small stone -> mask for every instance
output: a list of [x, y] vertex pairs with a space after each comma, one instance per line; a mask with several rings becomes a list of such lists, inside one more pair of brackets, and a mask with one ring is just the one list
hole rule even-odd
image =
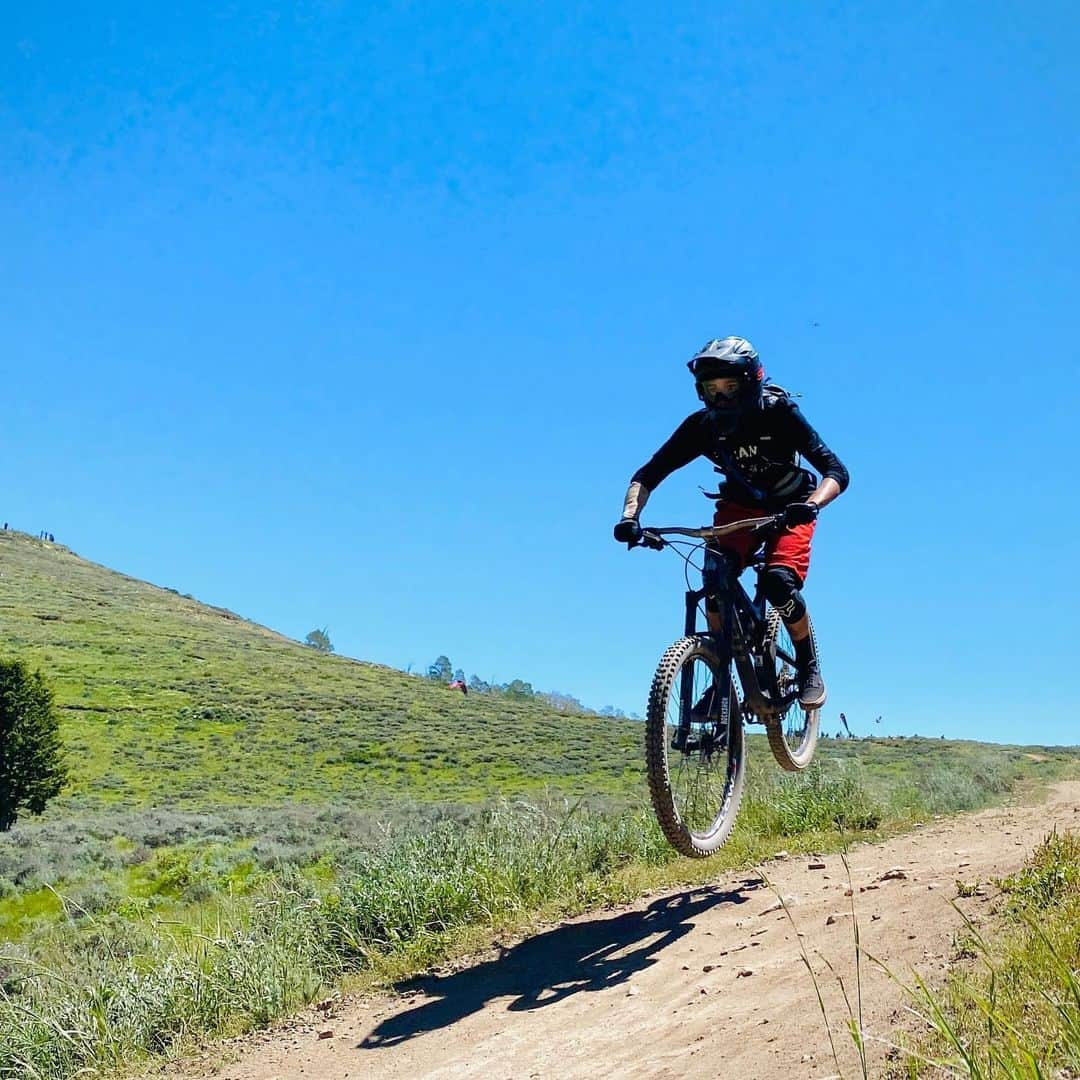
[[879, 877], [877, 881], [894, 880], [903, 880], [909, 877], [908, 873], [901, 867], [892, 867]]
[[317, 1036], [319, 1040], [323, 1040], [332, 1038], [334, 1033], [331, 1029], [326, 1029], [319, 1032]]
[[873, 913], [871, 916], [871, 921], [877, 921], [881, 919], [881, 915], [878, 913]]
[[698, 990], [699, 994], [706, 995], [710, 992], [707, 987], [699, 985]]
[[626, 996], [634, 996], [638, 995], [639, 991], [638, 987], [632, 984], [627, 987]]
[[736, 974], [736, 978], [749, 977], [753, 975], [753, 970], [749, 968], [741, 968]]
[[851, 914], [846, 912], [839, 913], [834, 913], [829, 915], [826, 920], [826, 925], [832, 925], [841, 919], [851, 917]]
[[764, 915], [780, 910], [786, 906], [789, 907], [794, 906], [798, 901], [798, 897], [794, 894], [782, 895], [779, 899], [765, 909], [759, 914]]
[[715, 965], [709, 964], [703, 965], [703, 973], [709, 973], [715, 969]]
[[815, 870], [822, 870], [826, 869], [826, 863], [822, 862], [811, 862], [808, 866], [808, 870], [814, 871]]

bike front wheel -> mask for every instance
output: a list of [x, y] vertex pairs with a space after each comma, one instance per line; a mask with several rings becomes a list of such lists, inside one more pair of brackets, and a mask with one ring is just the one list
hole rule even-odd
[[[647, 771], [651, 798], [661, 828], [672, 846], [685, 856], [701, 858], [715, 853], [729, 837], [743, 793], [745, 760], [743, 725], [738, 696], [727, 665], [722, 664], [705, 639], [699, 636], [687, 636], [669, 646], [660, 661], [650, 690], [645, 731]], [[729, 688], [725, 695], [718, 692], [725, 685]]]
[[[792, 701], [784, 711], [765, 720], [767, 734], [770, 748], [777, 763], [786, 771], [802, 771], [812, 762], [818, 740], [820, 709], [803, 710], [797, 701]], [[794, 646], [787, 629], [778, 612], [770, 608], [767, 620], [767, 645], [769, 652], [775, 654], [775, 674], [777, 687], [781, 698], [797, 692], [798, 682]], [[812, 622], [809, 630], [813, 633]]]

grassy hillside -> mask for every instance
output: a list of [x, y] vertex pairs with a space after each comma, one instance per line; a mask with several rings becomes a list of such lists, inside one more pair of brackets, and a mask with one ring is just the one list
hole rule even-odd
[[[76, 812], [84, 823], [157, 807], [184, 814], [263, 808], [280, 816], [295, 808], [328, 806], [379, 810], [405, 803], [477, 805], [496, 797], [570, 795], [641, 797], [644, 789], [639, 723], [556, 711], [540, 700], [499, 694], [463, 696], [439, 684], [379, 665], [323, 654], [234, 614], [83, 560], [66, 548], [14, 532], [0, 532], [0, 651], [41, 668], [54, 689], [73, 769], [70, 789], [50, 807], [47, 819], [63, 821]], [[969, 802], [956, 787], [957, 769], [981, 788], [1007, 788], [1013, 777], [1049, 772], [1062, 753], [929, 739], [878, 739], [822, 742], [819, 757], [856, 768], [870, 791], [894, 805], [951, 810]], [[757, 735], [751, 739], [751, 762], [769, 758]], [[934, 790], [937, 773], [944, 777], [940, 793]]]
[[158, 806], [193, 809], [215, 806], [347, 801], [353, 805], [377, 805], [393, 795], [433, 801], [478, 801], [497, 793], [526, 793], [552, 787], [569, 792], [624, 791], [639, 775], [639, 727], [625, 721], [560, 713], [536, 701], [497, 695], [461, 695], [440, 685], [381, 666], [324, 655], [229, 612], [125, 576], [80, 558], [68, 549], [13, 532], [0, 532], [0, 649], [42, 669], [56, 693], [74, 769], [72, 788], [54, 810]]

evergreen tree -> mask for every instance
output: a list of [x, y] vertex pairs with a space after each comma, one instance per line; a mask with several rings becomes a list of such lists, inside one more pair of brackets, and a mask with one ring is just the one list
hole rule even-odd
[[334, 648], [328, 635], [326, 628], [310, 630], [305, 639], [305, 644], [321, 652], [328, 653], [334, 653]]
[[453, 670], [450, 659], [444, 655], [440, 655], [429, 667], [427, 673], [427, 677], [436, 681], [447, 682], [451, 681]]
[[39, 671], [31, 674], [21, 661], [0, 661], [0, 831], [7, 831], [15, 824], [21, 812], [40, 815], [49, 800], [56, 796], [67, 781], [67, 771], [63, 758], [57, 717], [53, 708], [52, 694]]

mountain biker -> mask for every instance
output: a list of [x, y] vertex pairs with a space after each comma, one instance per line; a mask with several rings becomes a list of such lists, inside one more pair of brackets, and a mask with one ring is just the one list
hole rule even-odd
[[[703, 455], [725, 476], [718, 492], [714, 526], [783, 512], [783, 529], [768, 541], [762, 583], [765, 597], [785, 622], [795, 648], [800, 705], [805, 709], [819, 708], [826, 701], [826, 690], [802, 592], [810, 561], [811, 542], [819, 511], [848, 487], [849, 472], [809, 424], [787, 392], [767, 380], [757, 352], [748, 340], [734, 336], [711, 340], [687, 362], [704, 408], [688, 416], [652, 458], [634, 473], [626, 494], [621, 520], [614, 526], [614, 538], [633, 547], [642, 537], [639, 516], [650, 494], [668, 475]], [[749, 529], [712, 542], [706, 552], [703, 584], [712, 592], [706, 601], [706, 617], [713, 633], [721, 632], [724, 606], [713, 597], [725, 589], [733, 568], [743, 569], [758, 541]], [[800, 454], [821, 474], [821, 479], [798, 464]]]

